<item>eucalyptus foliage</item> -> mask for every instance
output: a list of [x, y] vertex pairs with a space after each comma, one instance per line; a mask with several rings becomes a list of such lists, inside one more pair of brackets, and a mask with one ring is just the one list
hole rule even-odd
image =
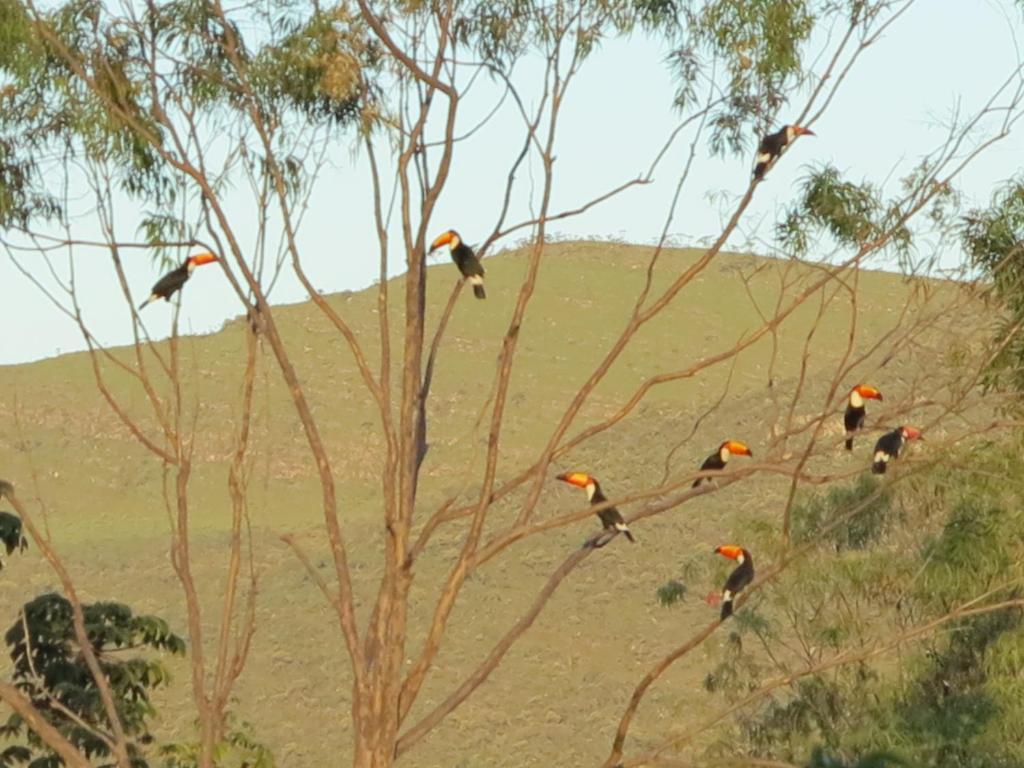
[[1020, 333], [1024, 320], [1024, 177], [1016, 177], [996, 192], [988, 208], [973, 210], [964, 217], [962, 235], [964, 247], [973, 262], [991, 281], [994, 292], [1005, 306], [1006, 313], [995, 318], [993, 332], [999, 353], [996, 362], [997, 380], [1002, 373], [1019, 389], [1024, 390], [1024, 334]]
[[905, 223], [903, 210], [897, 202], [885, 200], [880, 189], [869, 183], [856, 183], [846, 180], [838, 169], [829, 165], [823, 165], [811, 170], [802, 181], [800, 196], [777, 226], [778, 238], [788, 251], [795, 255], [806, 256], [820, 233], [829, 236], [837, 245], [854, 250], [879, 245], [888, 245], [904, 255], [912, 246], [912, 233]]

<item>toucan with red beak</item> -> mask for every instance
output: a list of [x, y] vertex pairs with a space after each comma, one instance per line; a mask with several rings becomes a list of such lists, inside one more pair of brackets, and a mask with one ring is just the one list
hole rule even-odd
[[190, 257], [179, 267], [163, 276], [153, 287], [148, 299], [138, 306], [139, 311], [152, 302], [162, 299], [169, 301], [174, 294], [181, 289], [191, 276], [193, 271], [199, 266], [218, 261], [218, 257], [208, 251]]
[[866, 415], [865, 399], [874, 399], [881, 402], [883, 398], [882, 393], [873, 387], [860, 383], [851, 390], [848, 403], [844, 415], [844, 424], [846, 436], [845, 444], [846, 450], [851, 451], [853, 446], [854, 435], [864, 427]]
[[[556, 479], [584, 489], [592, 506], [600, 505], [608, 500], [603, 493], [598, 480], [593, 476], [583, 472], [571, 472], [557, 475]], [[618, 509], [614, 507], [609, 507], [596, 512], [606, 531], [623, 533], [628, 540], [635, 543], [635, 539]]]
[[[740, 441], [728, 440], [720, 445], [717, 451], [708, 456], [700, 466], [700, 472], [723, 470], [732, 455], [741, 455], [752, 457], [752, 453], [746, 444]], [[713, 478], [700, 476], [693, 482], [692, 487], [696, 488], [703, 482]]]
[[715, 548], [714, 553], [720, 554], [736, 561], [738, 565], [729, 575], [723, 588], [721, 613], [720, 618], [724, 620], [733, 614], [733, 601], [739, 592], [753, 581], [755, 573], [751, 555], [748, 550], [735, 545], [723, 545]]
[[924, 439], [920, 430], [909, 426], [901, 426], [883, 435], [879, 438], [875, 446], [872, 468], [873, 474], [882, 474], [886, 472], [888, 462], [899, 457], [900, 453], [909, 441], [917, 439]]
[[464, 243], [458, 233], [453, 230], [448, 230], [435, 239], [431, 246], [431, 253], [444, 245], [448, 245], [451, 257], [462, 275], [473, 287], [474, 294], [477, 299], [486, 299], [486, 293], [484, 287], [484, 269], [479, 259], [471, 248]]
[[766, 171], [782, 153], [787, 146], [798, 137], [802, 135], [816, 136], [811, 130], [798, 125], [785, 125], [779, 131], [766, 135], [762, 140], [759, 146], [753, 176], [757, 180], [762, 180]]

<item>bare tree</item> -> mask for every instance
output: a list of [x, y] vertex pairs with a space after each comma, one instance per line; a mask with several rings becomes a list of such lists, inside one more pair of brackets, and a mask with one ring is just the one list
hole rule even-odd
[[[18, 231], [5, 239], [12, 257], [78, 325], [88, 346], [96, 385], [118, 419], [162, 470], [173, 566], [186, 603], [202, 767], [213, 766], [236, 682], [243, 673], [256, 627], [256, 572], [246, 527], [257, 372], [266, 361], [285, 386], [318, 479], [331, 574], [325, 578], [297, 536], [281, 531], [332, 612], [352, 673], [353, 765], [383, 768], [405, 755], [481, 687], [578, 566], [604, 553], [594, 542], [566, 554], [526, 610], [449, 693], [429, 706], [421, 700], [468, 579], [524, 541], [576, 523], [609, 506], [632, 504], [626, 522], [645, 520], [759, 475], [788, 477], [788, 502], [778, 519], [782, 558], [751, 590], [761, 587], [803, 554], [791, 541], [791, 512], [798, 490], [853, 475], [828, 465], [836, 443], [832, 430], [851, 384], [878, 374], [897, 354], [934, 362], [949, 336], [951, 314], [975, 311], [973, 294], [950, 281], [914, 278], [885, 332], [866, 340], [859, 331], [859, 284], [873, 259], [898, 255], [920, 272], [929, 266], [914, 259], [914, 244], [944, 230], [955, 213], [953, 189], [962, 170], [1012, 129], [1021, 112], [1021, 72], [1012, 72], [980, 113], [951, 127], [949, 138], [908, 175], [898, 196], [846, 181], [832, 168], [815, 169], [772, 246], [790, 261], [768, 274], [762, 264], [740, 269], [740, 281], [760, 321], [702, 358], [656, 362], [657, 370], [599, 419], [587, 412], [598, 389], [650, 325], [664, 319], [738, 235], [760, 182], [752, 179], [731, 204], [715, 237], [685, 266], [665, 255], [693, 158], [707, 146], [722, 153], [749, 153], [749, 138], [787, 112], [794, 123], [813, 127], [841, 92], [847, 75], [912, 2], [790, 4], [761, 0], [752, 15], [723, 0], [693, 10], [666, 3], [597, 2], [385, 4], [361, 0], [328, 8], [287, 7], [279, 13], [255, 5], [173, 2], [98, 8], [26, 6], [17, 18], [22, 42], [3, 66], [18, 83], [3, 123], [7, 135], [26, 137], [22, 152], [58, 151], [65, 174], [62, 192], [43, 174], [46, 162], [16, 155], [8, 166], [22, 169], [7, 219]], [[533, 459], [515, 468], [502, 465], [503, 432], [515, 407], [509, 398], [521, 340], [555, 224], [664, 175], [677, 177], [677, 190], [636, 294], [617, 334], [572, 396]], [[455, 282], [440, 318], [428, 327], [427, 254], [440, 227], [434, 216], [461, 149], [498, 116], [517, 121], [522, 143], [487, 171], [502, 186], [501, 204], [476, 253], [482, 257], [514, 236], [526, 235], [526, 268], [506, 324], [494, 373], [481, 371], [462, 413], [482, 424], [485, 446], [460, 479], [463, 489], [427, 510], [420, 476], [431, 445], [431, 395], [464, 280]], [[190, 547], [190, 481], [197, 448], [198, 383], [183, 361], [177, 323], [167, 344], [150, 340], [123, 267], [125, 251], [142, 246], [176, 258], [191, 247], [216, 252], [248, 321], [225, 502], [231, 533], [219, 606], [204, 603], [198, 592]], [[694, 489], [695, 469], [672, 458], [725, 403], [729, 385], [683, 438], [666, 447], [661, 481], [554, 517], [538, 509], [554, 466], [616, 431], [659, 386], [716, 375], [757, 345], [771, 344], [766, 382], [772, 431], [753, 463]], [[553, 206], [564, 106], [580, 72], [602, 40], [634, 32], [671, 42], [680, 79], [678, 127], [638, 162], [637, 174], [562, 211]], [[283, 335], [270, 293], [282, 271], [294, 275], [343, 344], [376, 411], [383, 448], [379, 463], [380, 580], [372, 594], [360, 595], [354, 581], [335, 461], [297, 362], [303, 352]], [[377, 334], [361, 334], [309, 276], [301, 229], [316, 179], [332, 156], [357, 146], [369, 168], [378, 253]], [[977, 386], [990, 356], [971, 356], [962, 379], [937, 393], [923, 369], [903, 379], [878, 419], [891, 427], [912, 419], [939, 428], [951, 415], [988, 412], [997, 402], [980, 402]], [[88, 326], [73, 274], [79, 253], [93, 246], [105, 248], [118, 278], [135, 341], [127, 351], [108, 348]], [[658, 664], [637, 687], [621, 719], [606, 766], [620, 764], [635, 710], [659, 675], [718, 630], [714, 621]], [[449, 559], [426, 625], [410, 626], [410, 599], [419, 561], [431, 548]], [[89, 188], [103, 234], [96, 241], [80, 235], [67, 213], [69, 189]], [[779, 346], [782, 330], [808, 312], [814, 319], [799, 351]], [[467, 125], [465, 114], [485, 81], [499, 94], [481, 122]], [[121, 233], [125, 198], [146, 218], [142, 242]], [[244, 180], [253, 206], [243, 218], [230, 203], [228, 189]], [[666, 168], [667, 151], [680, 139], [690, 144], [683, 170]], [[397, 298], [387, 277], [396, 254], [402, 262], [405, 294]], [[27, 259], [44, 259], [60, 284], [48, 289]], [[948, 446], [975, 437], [977, 430], [938, 428]], [[525, 61], [542, 63], [543, 76], [524, 85], [518, 67]], [[439, 531], [457, 531], [459, 546], [451, 553], [436, 541]], [[39, 735], [64, 756], [68, 748], [40, 724]], [[539, 169], [532, 192], [524, 192], [521, 177], [525, 168]], [[125, 378], [144, 396], [141, 407], [121, 390]], [[797, 378], [776, 386], [795, 353]], [[827, 31], [823, 51], [811, 48], [813, 30]], [[7, 704], [22, 712], [26, 703], [0, 689]], [[828, 262], [805, 260], [832, 249]], [[49, 537], [29, 528], [42, 547]]]

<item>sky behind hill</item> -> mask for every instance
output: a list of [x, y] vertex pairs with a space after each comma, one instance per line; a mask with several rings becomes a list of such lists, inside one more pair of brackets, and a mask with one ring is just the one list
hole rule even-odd
[[[762, 185], [730, 247], [745, 248], [747, 238], [766, 242], [809, 163], [832, 162], [854, 180], [868, 179], [891, 188], [924, 154], [942, 144], [954, 109], [965, 115], [981, 106], [1015, 66], [1017, 37], [1024, 29], [1019, 11], [1010, 0], [919, 0], [858, 63], [824, 118], [814, 126], [819, 137], [801, 140]], [[680, 118], [670, 109], [674, 80], [664, 63], [665, 51], [638, 36], [605, 44], [584, 68], [568, 99], [559, 133], [553, 211], [568, 209], [643, 172]], [[378, 267], [364, 157], [356, 152], [332, 159], [320, 176], [300, 235], [305, 263], [314, 284], [324, 292], [362, 289], [375, 281]], [[482, 239], [492, 226], [502, 190], [506, 161], [522, 143], [520, 123], [507, 102], [489, 125], [462, 148], [434, 220], [436, 231], [455, 226], [470, 243]], [[4, 255], [0, 253], [0, 364], [23, 362], [83, 348], [80, 333]], [[663, 160], [652, 184], [635, 188], [577, 218], [559, 222], [551, 229], [560, 237], [613, 239], [646, 244], [659, 238], [689, 143], [685, 135]], [[700, 150], [670, 230], [676, 244], [695, 244], [717, 233], [723, 212], [744, 191], [749, 178], [750, 158], [712, 158], [705, 147]], [[103, 344], [130, 343], [130, 319], [105, 250], [80, 248], [75, 251], [75, 277], [87, 321]], [[189, 284], [182, 314], [182, 331], [209, 332], [241, 311], [217, 268], [207, 268]], [[995, 185], [1019, 172], [1024, 162], [1024, 135], [1019, 131], [988, 151], [960, 180], [968, 204], [984, 205]], [[136, 301], [142, 300], [161, 271], [144, 250], [125, 254], [126, 270]], [[74, 235], [98, 238], [88, 193], [76, 191]], [[480, 79], [463, 128], [473, 125], [472, 113], [483, 114], [500, 94], [496, 85]], [[150, 333], [157, 338], [169, 331], [171, 309], [162, 302], [143, 313]], [[307, 297], [293, 276], [285, 274], [271, 297], [277, 303], [299, 302]], [[17, 257], [23, 266], [52, 290], [55, 284], [41, 260], [29, 252]], [[539, 168], [523, 174], [514, 213], [527, 215], [530, 183], [539, 180]], [[135, 239], [138, 219], [130, 211], [116, 221], [121, 238]], [[233, 214], [244, 222], [248, 209], [241, 190], [233, 201]], [[391, 274], [403, 272], [400, 255], [393, 255]]]

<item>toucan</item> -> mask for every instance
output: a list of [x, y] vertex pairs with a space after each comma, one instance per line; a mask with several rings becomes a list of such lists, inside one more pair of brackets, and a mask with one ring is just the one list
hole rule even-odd
[[431, 246], [431, 253], [444, 245], [449, 245], [451, 257], [462, 275], [473, 287], [474, 294], [477, 299], [485, 299], [484, 278], [485, 271], [480, 261], [471, 248], [464, 243], [458, 233], [453, 230], [448, 230], [435, 239]]
[[735, 560], [739, 564], [729, 575], [723, 588], [721, 613], [720, 618], [724, 620], [733, 614], [733, 601], [739, 592], [752, 582], [755, 574], [751, 555], [749, 551], [735, 545], [723, 545], [716, 548], [713, 552]]
[[[708, 456], [700, 466], [700, 471], [719, 471], [724, 469], [732, 454], [741, 455], [752, 457], [752, 453], [745, 443], [739, 441], [727, 440], [720, 445], [717, 451]], [[700, 476], [693, 482], [692, 487], [696, 488], [703, 482], [712, 478]]]
[[147, 300], [140, 304], [138, 310], [142, 309], [150, 303], [160, 299], [170, 300], [174, 293], [180, 290], [190, 277], [196, 267], [218, 261], [218, 257], [209, 252], [203, 252], [188, 258], [181, 266], [166, 274], [153, 286], [151, 294]]
[[766, 135], [762, 140], [759, 146], [753, 176], [757, 180], [763, 179], [765, 173], [788, 145], [796, 138], [802, 135], [816, 136], [811, 130], [797, 125], [785, 125], [779, 131]]
[[[596, 506], [607, 501], [596, 478], [584, 472], [571, 472], [557, 475], [556, 479], [584, 489], [591, 504]], [[620, 512], [614, 507], [609, 507], [596, 512], [601, 521], [604, 529], [608, 531], [623, 533], [631, 543], [636, 541]]]
[[901, 426], [881, 436], [876, 443], [874, 453], [872, 468], [873, 474], [885, 474], [889, 461], [897, 458], [907, 442], [916, 439], [924, 439], [920, 430], [909, 426]]
[[851, 390], [848, 403], [844, 415], [844, 424], [846, 436], [845, 445], [847, 451], [852, 450], [855, 433], [863, 428], [866, 416], [865, 399], [875, 399], [879, 401], [883, 400], [882, 393], [873, 387], [860, 383]]

